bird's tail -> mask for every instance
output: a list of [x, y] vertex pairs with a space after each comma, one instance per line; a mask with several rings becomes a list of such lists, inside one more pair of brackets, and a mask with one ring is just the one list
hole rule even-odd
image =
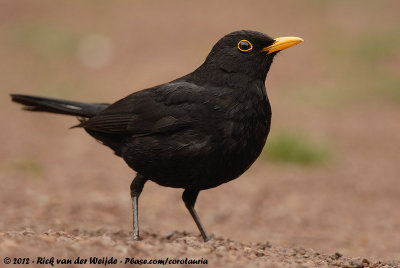
[[71, 115], [88, 118], [92, 117], [102, 111], [109, 106], [109, 104], [97, 103], [88, 103], [71, 101], [58, 99], [26, 95], [15, 94], [11, 94], [12, 101], [25, 105], [24, 109], [29, 111], [33, 111], [55, 113], [60, 114]]

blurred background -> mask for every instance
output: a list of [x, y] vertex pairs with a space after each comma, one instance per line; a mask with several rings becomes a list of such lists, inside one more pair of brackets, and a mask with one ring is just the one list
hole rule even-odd
[[[257, 30], [273, 36], [300, 36], [305, 42], [278, 55], [265, 82], [273, 111], [272, 129], [263, 153], [251, 169], [235, 181], [201, 193], [196, 206], [206, 228], [210, 233], [240, 241], [265, 242], [287, 246], [306, 247], [329, 253], [338, 251], [347, 255], [389, 259], [400, 259], [400, 32], [399, 1], [382, 0], [328, 1], [309, 0], [303, 1], [127, 1], [22, 1], [2, 0], [0, 4], [0, 72], [1, 107], [0, 156], [0, 231], [22, 230], [28, 227], [39, 232], [51, 229], [75, 232], [80, 229], [131, 229], [131, 209], [129, 185], [135, 174], [123, 161], [112, 154], [110, 149], [100, 145], [80, 129], [67, 129], [77, 121], [72, 117], [21, 112], [20, 107], [10, 102], [9, 93], [24, 93], [95, 102], [113, 102], [135, 91], [169, 81], [186, 74], [201, 64], [216, 41], [229, 32], [244, 29]], [[198, 231], [181, 200], [182, 190], [165, 188], [149, 182], [145, 187], [140, 203], [140, 221], [142, 230], [165, 234], [173, 230]]]

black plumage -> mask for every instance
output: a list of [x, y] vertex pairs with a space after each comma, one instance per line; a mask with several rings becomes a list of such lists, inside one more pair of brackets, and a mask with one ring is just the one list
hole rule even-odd
[[300, 38], [282, 38], [274, 39], [262, 33], [251, 31], [237, 31], [225, 36], [217, 42], [203, 64], [193, 72], [171, 82], [136, 92], [110, 105], [106, 104], [85, 103], [22, 95], [12, 94], [12, 100], [25, 105], [27, 110], [75, 115], [81, 118], [80, 124], [74, 126], [83, 128], [92, 136], [110, 148], [138, 173], [131, 185], [131, 190], [134, 218], [134, 238], [139, 240], [137, 209], [139, 196], [146, 181], [151, 180], [163, 186], [185, 189], [183, 199], [194, 219], [204, 239], [209, 239], [194, 209], [194, 205], [199, 191], [211, 188], [234, 179], [247, 170], [261, 153], [269, 133], [271, 121], [271, 110], [264, 83], [274, 57], [278, 51], [301, 42]]

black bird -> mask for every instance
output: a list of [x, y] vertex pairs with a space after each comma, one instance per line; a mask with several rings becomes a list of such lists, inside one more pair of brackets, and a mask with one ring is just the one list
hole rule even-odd
[[253, 31], [245, 30], [230, 33], [219, 40], [214, 46], [203, 64], [191, 73], [168, 83], [136, 92], [112, 104], [86, 103], [41, 97], [15, 94], [11, 95], [13, 101], [26, 105], [25, 110], [74, 115], [80, 117], [80, 124], [74, 126], [83, 128], [93, 137], [109, 147], [138, 173], [130, 185], [133, 210], [133, 238], [139, 241], [138, 212], [138, 199], [147, 180], [151, 180], [162, 186], [184, 189], [182, 198], [205, 241], [210, 240], [194, 208], [197, 197], [200, 191], [218, 186], [238, 177], [250, 167], [262, 151], [270, 129], [271, 117], [271, 107], [266, 93], [265, 80], [275, 55], [282, 50], [302, 42], [301, 38], [294, 37], [272, 38], [265, 34]]

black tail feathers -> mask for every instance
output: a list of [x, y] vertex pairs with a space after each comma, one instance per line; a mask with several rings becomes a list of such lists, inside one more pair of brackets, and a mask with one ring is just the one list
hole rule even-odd
[[25, 105], [24, 109], [29, 111], [33, 111], [55, 113], [60, 114], [71, 115], [88, 118], [92, 117], [102, 111], [109, 106], [109, 104], [91, 103], [78, 102], [58, 99], [26, 95], [15, 94], [11, 94], [12, 101]]

